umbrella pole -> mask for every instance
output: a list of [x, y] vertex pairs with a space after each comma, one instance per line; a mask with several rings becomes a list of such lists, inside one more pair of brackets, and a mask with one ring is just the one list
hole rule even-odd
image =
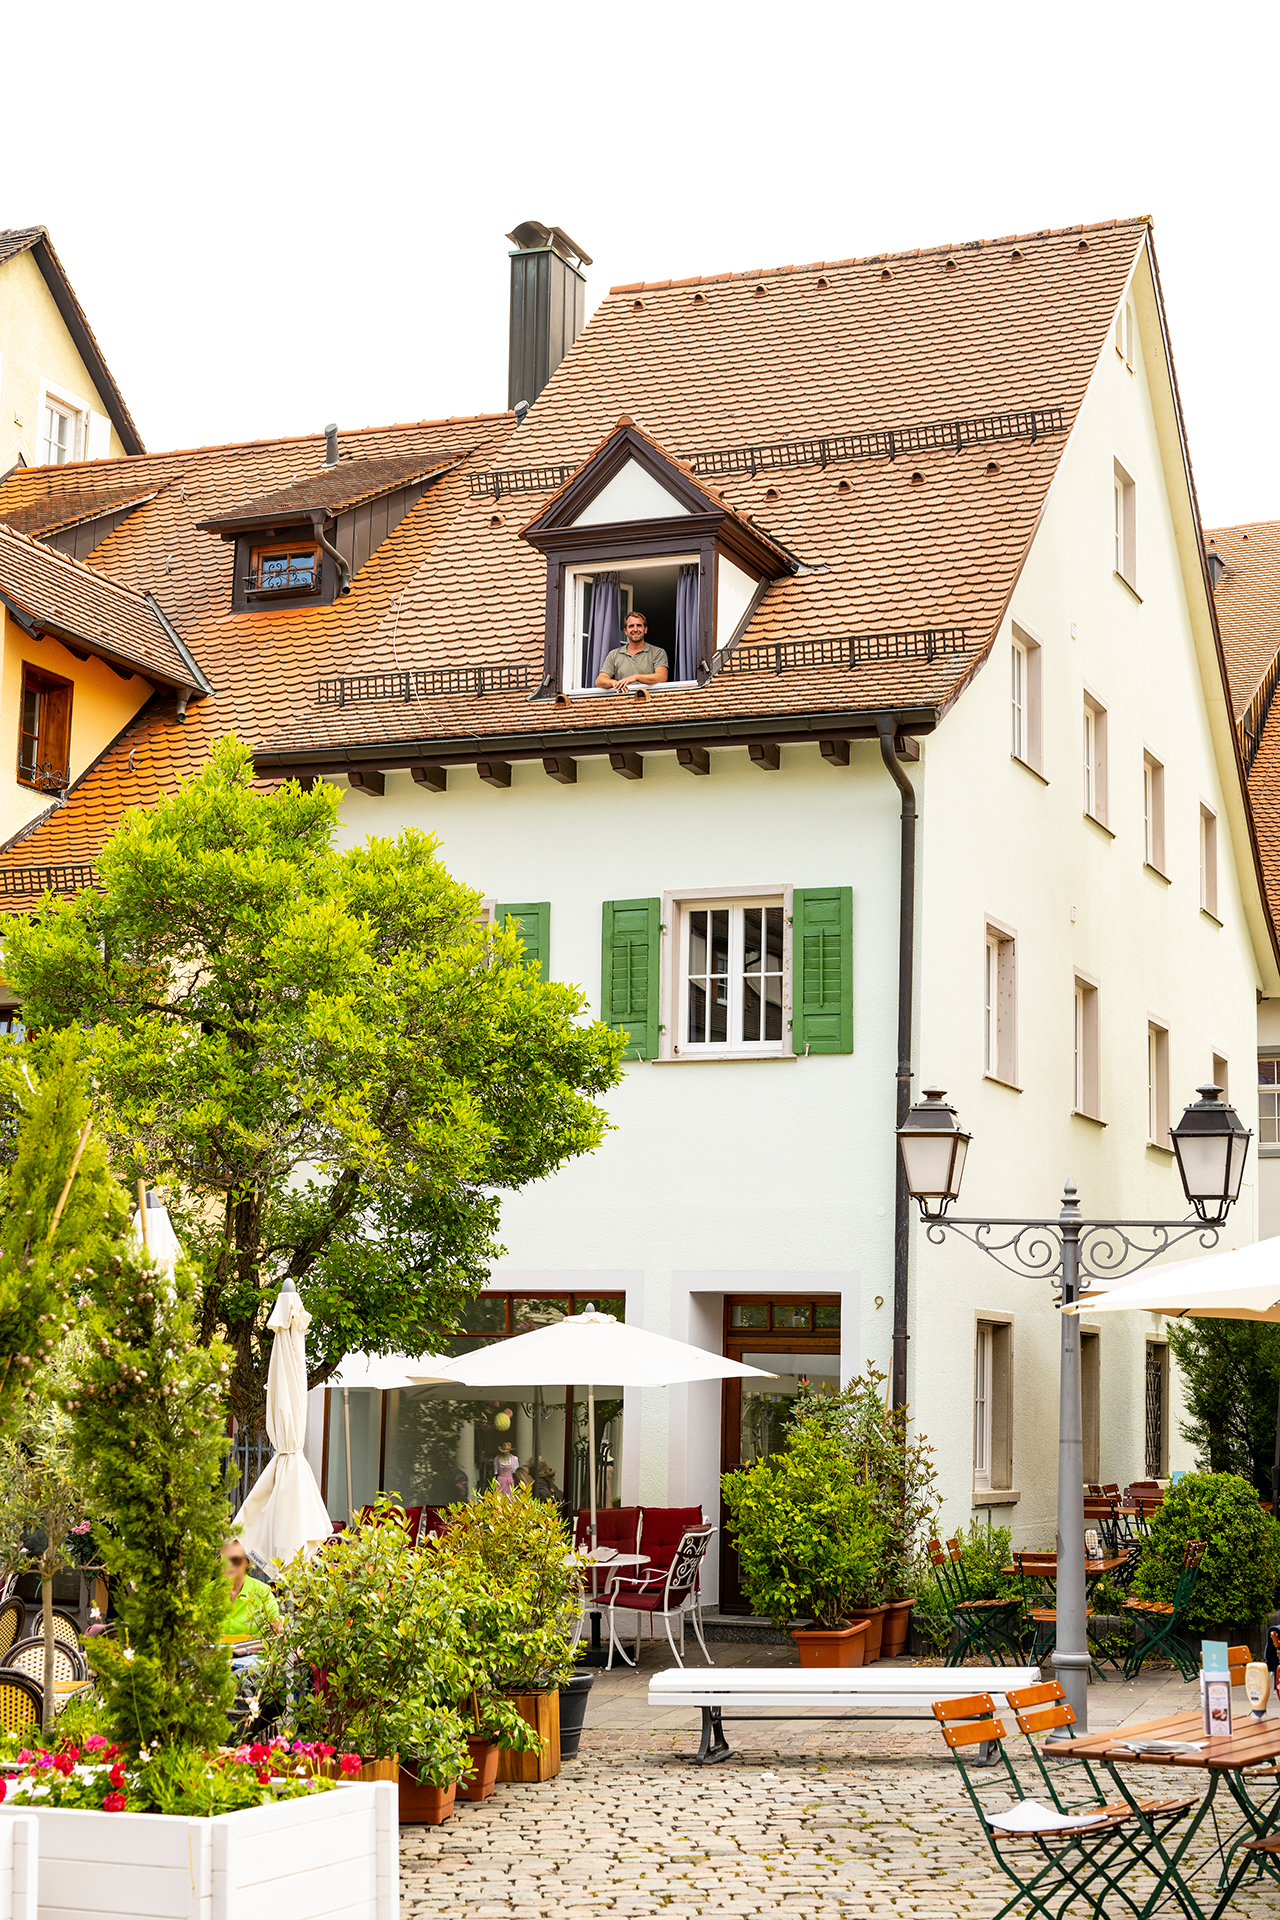
[[594, 1389], [592, 1384], [588, 1382], [588, 1443], [589, 1457], [588, 1462], [591, 1548], [594, 1553], [597, 1547], [597, 1518], [595, 1468], [595, 1422]]
[[351, 1449], [348, 1388], [343, 1387], [344, 1445], [347, 1509], [347, 1524], [349, 1529], [353, 1524]]

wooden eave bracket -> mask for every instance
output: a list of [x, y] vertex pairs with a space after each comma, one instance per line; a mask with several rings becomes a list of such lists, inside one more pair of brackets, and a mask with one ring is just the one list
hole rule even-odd
[[348, 769], [347, 776], [350, 787], [354, 790], [366, 792], [372, 795], [381, 796], [385, 795], [385, 772], [371, 768]]

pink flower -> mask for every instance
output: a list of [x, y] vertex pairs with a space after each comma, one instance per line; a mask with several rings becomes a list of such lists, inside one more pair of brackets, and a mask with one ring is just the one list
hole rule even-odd
[[325, 1760], [332, 1758], [336, 1750], [333, 1746], [321, 1743], [317, 1743], [315, 1749], [316, 1754], [320, 1759]]
[[270, 1747], [259, 1743], [255, 1743], [248, 1749], [248, 1758], [251, 1763], [258, 1765], [270, 1759]]
[[360, 1756], [352, 1752], [339, 1756], [339, 1763], [343, 1772], [348, 1775], [360, 1773], [363, 1763]]
[[65, 1777], [69, 1777], [74, 1770], [75, 1762], [69, 1753], [60, 1753], [54, 1758], [53, 1763], [54, 1768]]
[[105, 1796], [102, 1804], [105, 1811], [116, 1812], [126, 1810], [126, 1799], [124, 1794], [118, 1791], [114, 1791]]
[[234, 1750], [232, 1757], [237, 1763], [247, 1763], [250, 1758], [250, 1748], [247, 1746], [242, 1746]]
[[89, 1532], [91, 1524], [89, 1520], [86, 1519], [69, 1529], [73, 1534], [82, 1536]]
[[106, 1748], [107, 1742], [103, 1736], [96, 1734], [91, 1734], [84, 1742], [86, 1752], [96, 1752]]
[[23, 1748], [19, 1753], [17, 1757], [18, 1764], [22, 1765], [26, 1765], [31, 1763], [34, 1757], [30, 1749]]

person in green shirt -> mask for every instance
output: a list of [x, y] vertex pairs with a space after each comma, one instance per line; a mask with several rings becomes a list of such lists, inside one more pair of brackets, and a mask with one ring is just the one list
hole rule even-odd
[[[272, 1588], [263, 1581], [247, 1578], [249, 1563], [247, 1554], [240, 1540], [228, 1539], [222, 1551], [231, 1593], [231, 1602], [223, 1623], [223, 1633], [244, 1640], [261, 1639], [268, 1631], [279, 1631], [280, 1609]], [[233, 1657], [232, 1667], [238, 1671], [248, 1666], [256, 1655]]]
[[647, 642], [647, 623], [643, 615], [632, 612], [625, 623], [625, 645], [612, 650], [606, 657], [595, 683], [597, 687], [607, 690], [629, 692], [637, 686], [649, 686], [665, 683], [668, 677], [668, 662], [665, 650]]

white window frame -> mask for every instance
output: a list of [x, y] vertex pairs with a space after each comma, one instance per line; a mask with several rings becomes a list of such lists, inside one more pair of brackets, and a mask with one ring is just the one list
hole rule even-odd
[[[794, 1058], [793, 1033], [793, 887], [789, 882], [717, 888], [696, 888], [667, 891], [662, 896], [662, 962], [660, 974], [659, 1060], [684, 1062]], [[780, 904], [783, 914], [782, 1035], [781, 1042], [688, 1043], [687, 1038], [687, 910], [708, 907], [750, 907]], [[730, 1011], [731, 1021], [738, 1002], [731, 994]]]
[[1167, 1151], [1172, 1150], [1169, 1128], [1170, 1073], [1169, 1068], [1169, 1028], [1163, 1020], [1149, 1016], [1147, 1026], [1148, 1070], [1148, 1144]]
[[1136, 488], [1134, 480], [1118, 459], [1113, 459], [1113, 564], [1115, 574], [1136, 592]]
[[1082, 748], [1083, 810], [1086, 815], [1104, 827], [1108, 825], [1108, 785], [1107, 710], [1098, 699], [1086, 689], [1083, 696], [1083, 737]]
[[36, 463], [40, 465], [48, 464], [45, 457], [47, 443], [44, 429], [46, 411], [51, 408], [69, 418], [72, 424], [71, 441], [66, 464], [81, 461], [86, 457], [86, 444], [90, 409], [88, 402], [55, 383], [42, 379], [39, 384], [35, 436]]
[[1163, 764], [1148, 750], [1144, 750], [1143, 768], [1144, 816], [1144, 864], [1163, 877], [1167, 877], [1165, 859], [1165, 770]]
[[984, 1077], [1017, 1088], [1017, 952], [1016, 931], [988, 917], [984, 931], [983, 986], [983, 1028], [982, 1053]]
[[1100, 1007], [1098, 983], [1089, 976], [1077, 972], [1074, 982], [1073, 1059], [1073, 1113], [1095, 1120], [1101, 1120], [1100, 1027]]
[[1042, 713], [1042, 645], [1016, 624], [1011, 633], [1011, 756], [1043, 778]]
[[[1263, 1052], [1258, 1055], [1259, 1157], [1280, 1157], [1280, 1056], [1273, 1052]], [[1262, 1071], [1264, 1065], [1271, 1069], [1273, 1079], [1264, 1083]]]
[[[603, 555], [592, 563], [566, 568], [565, 573], [562, 689], [567, 695], [615, 698], [610, 690], [583, 686], [577, 677], [583, 649], [584, 591], [586, 583], [599, 573], [616, 571], [625, 576], [645, 569], [700, 564], [701, 554], [696, 551], [691, 553], [673, 553], [638, 559], [617, 559]], [[697, 681], [681, 681], [674, 678], [674, 660], [668, 657], [668, 681], [649, 691], [695, 686]], [[624, 588], [630, 583], [623, 579]]]
[[1218, 921], [1218, 872], [1217, 817], [1213, 809], [1201, 801], [1199, 813], [1200, 906], [1202, 911]]

